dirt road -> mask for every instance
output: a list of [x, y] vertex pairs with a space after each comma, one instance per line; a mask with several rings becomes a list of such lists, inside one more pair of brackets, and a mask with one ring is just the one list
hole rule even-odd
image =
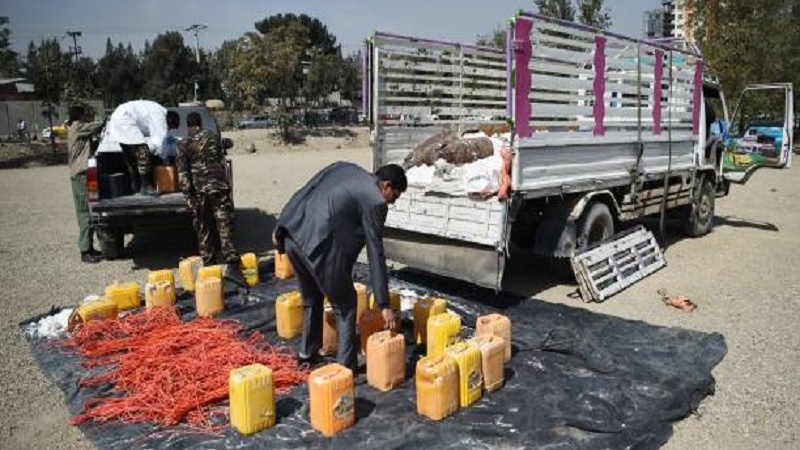
[[[800, 174], [795, 170], [759, 172], [746, 187], [733, 187], [731, 196], [717, 202], [717, 226], [711, 235], [694, 241], [677, 235], [665, 253], [670, 266], [605, 303], [586, 305], [568, 296], [576, 287], [557, 284], [535, 268], [513, 265], [508, 287], [540, 299], [656, 324], [719, 332], [726, 337], [729, 353], [715, 371], [717, 394], [703, 401], [698, 414], [679, 422], [666, 449], [798, 449], [797, 425], [800, 421], [800, 337], [797, 314], [800, 303], [800, 205]], [[0, 171], [0, 284], [3, 290], [0, 347], [0, 449], [92, 449], [78, 430], [67, 425], [68, 415], [60, 392], [42, 377], [16, 324], [49, 309], [51, 305], [69, 306], [89, 294], [100, 292], [111, 279], [145, 281], [147, 268], [176, 267], [179, 256], [192, 253], [191, 240], [174, 234], [139, 236], [129, 243], [137, 257], [90, 266], [79, 262], [76, 240], [77, 229], [65, 165]], [[335, 160], [348, 159], [369, 167], [372, 153], [368, 148], [331, 149], [235, 155], [235, 199], [240, 230], [237, 240], [243, 251], [267, 252], [274, 216], [292, 193], [318, 169]], [[664, 306], [655, 292], [662, 287], [688, 296], [700, 306], [690, 315]]]

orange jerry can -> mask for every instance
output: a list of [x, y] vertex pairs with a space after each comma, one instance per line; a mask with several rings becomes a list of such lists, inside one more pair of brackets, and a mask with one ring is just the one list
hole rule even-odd
[[362, 352], [367, 353], [368, 341], [371, 335], [385, 329], [386, 327], [382, 314], [378, 309], [369, 309], [364, 312], [362, 319], [358, 325], [360, 342]]
[[291, 263], [289, 259], [287, 254], [281, 254], [275, 251], [274, 255], [275, 277], [281, 279], [286, 280], [292, 278], [294, 275], [294, 271]]
[[357, 297], [356, 324], [360, 323], [362, 314], [368, 309], [368, 298], [367, 289], [365, 285], [361, 283], [354, 283], [354, 287], [357, 295]]
[[293, 291], [278, 296], [276, 300], [276, 314], [277, 332], [280, 337], [284, 339], [292, 339], [302, 333], [303, 317], [303, 310], [302, 297], [300, 291]]
[[212, 317], [224, 310], [223, 288], [221, 279], [217, 278], [208, 278], [197, 281], [196, 286], [196, 312], [199, 317]]
[[482, 367], [482, 371], [484, 387], [487, 392], [492, 392], [498, 389], [502, 386], [504, 379], [504, 366], [505, 344], [502, 338], [489, 334], [485, 334], [476, 337], [471, 340], [479, 349], [481, 353]]
[[179, 276], [181, 281], [181, 285], [183, 289], [189, 292], [193, 292], [195, 288], [195, 282], [198, 276], [198, 272], [201, 267], [203, 267], [203, 261], [201, 257], [197, 256], [191, 256], [183, 259], [179, 262]]
[[388, 391], [402, 384], [405, 376], [406, 360], [406, 349], [404, 335], [395, 334], [388, 330], [384, 330], [373, 334], [368, 338], [366, 363], [367, 367], [367, 380], [370, 385], [381, 391]]
[[165, 306], [170, 307], [174, 306], [176, 301], [176, 295], [173, 284], [165, 280], [160, 280], [162, 281], [148, 282], [145, 286], [145, 301], [147, 310], [157, 307], [161, 307]]
[[341, 365], [333, 363], [319, 368], [310, 373], [308, 379], [310, 406], [310, 420], [312, 427], [327, 437], [331, 437], [343, 430], [355, 424], [355, 397], [353, 375], [351, 370]]
[[500, 337], [504, 340], [505, 349], [504, 350], [504, 361], [507, 362], [511, 359], [511, 323], [507, 316], [494, 313], [478, 317], [476, 324], [476, 335], [491, 334]]
[[418, 300], [415, 304], [412, 313], [414, 325], [414, 339], [417, 345], [426, 343], [427, 327], [427, 322], [430, 316], [447, 312], [447, 302], [443, 299], [430, 297], [426, 297]]
[[178, 190], [178, 178], [176, 165], [156, 165], [153, 169], [153, 176], [156, 186], [157, 191], [160, 193], [171, 193]]
[[[399, 313], [401, 310], [401, 298], [399, 293], [397, 290], [391, 289], [389, 293], [390, 308], [394, 311]], [[369, 306], [371, 308], [375, 308], [376, 306], [374, 295], [374, 293], [370, 295]]]
[[459, 372], [457, 362], [451, 357], [445, 354], [432, 357], [426, 356], [418, 360], [416, 367], [415, 382], [417, 397], [417, 413], [436, 421], [441, 420], [454, 413], [459, 409]]
[[460, 342], [451, 346], [446, 349], [446, 354], [454, 359], [458, 365], [459, 381], [459, 394], [461, 407], [468, 407], [480, 399], [483, 385], [481, 352], [474, 343]]
[[461, 329], [461, 318], [457, 314], [450, 312], [446, 312], [429, 317], [427, 324], [427, 356], [434, 356], [443, 354], [446, 348], [459, 340]]
[[338, 347], [338, 338], [336, 316], [331, 306], [327, 305], [324, 309], [323, 322], [323, 338], [322, 347], [320, 351], [323, 355], [336, 354]]

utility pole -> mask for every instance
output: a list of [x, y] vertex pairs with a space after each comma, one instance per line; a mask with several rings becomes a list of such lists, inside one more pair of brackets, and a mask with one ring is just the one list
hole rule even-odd
[[67, 35], [73, 38], [73, 45], [71, 49], [74, 55], [75, 60], [75, 64], [72, 71], [72, 75], [73, 85], [75, 89], [75, 95], [79, 98], [84, 95], [83, 84], [83, 80], [80, 78], [78, 70], [79, 62], [79, 56], [82, 52], [81, 48], [78, 44], [78, 37], [82, 36], [82, 31], [67, 31]]
[[[196, 42], [195, 51], [196, 57], [196, 61], [199, 67], [200, 61], [199, 38], [199, 31], [208, 28], [207, 25], [201, 24], [193, 24], [184, 30], [190, 32], [194, 32]], [[194, 101], [197, 102], [198, 100], [198, 94], [199, 84], [197, 80], [195, 80], [194, 85]]]
[[82, 36], [82, 31], [67, 31], [67, 35], [73, 38], [73, 45], [72, 50], [75, 57], [75, 62], [77, 66], [79, 60], [79, 56], [82, 52], [82, 48], [78, 46], [77, 38]]

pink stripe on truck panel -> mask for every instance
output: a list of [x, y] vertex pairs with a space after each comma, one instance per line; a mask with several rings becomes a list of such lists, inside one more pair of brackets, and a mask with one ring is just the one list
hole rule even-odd
[[533, 23], [530, 19], [517, 18], [514, 25], [514, 35], [516, 43], [515, 81], [514, 118], [514, 123], [517, 135], [520, 137], [529, 137], [532, 135], [530, 126], [531, 108], [529, 97], [531, 90], [531, 74], [529, 65], [532, 55], [532, 47], [530, 37], [533, 27]]
[[692, 109], [693, 133], [696, 136], [699, 132], [699, 118], [702, 99], [703, 60], [699, 59], [695, 61], [694, 86], [694, 93]]
[[593, 87], [594, 95], [594, 107], [593, 111], [595, 124], [593, 132], [594, 136], [601, 136], [605, 135], [604, 125], [605, 103], [604, 99], [605, 89], [605, 48], [607, 39], [603, 36], [595, 36], [595, 43], [594, 66], [595, 71]]
[[661, 50], [655, 50], [654, 85], [654, 98], [652, 114], [653, 124], [653, 135], [660, 135], [662, 130], [662, 125], [661, 121], [662, 113], [661, 107], [663, 75], [663, 62], [664, 52]]

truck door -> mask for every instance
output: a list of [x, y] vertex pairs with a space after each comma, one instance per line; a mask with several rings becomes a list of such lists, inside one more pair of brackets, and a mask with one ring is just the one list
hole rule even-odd
[[732, 183], [744, 184], [756, 170], [763, 167], [778, 168], [789, 167], [791, 163], [794, 115], [793, 98], [793, 86], [789, 83], [778, 83], [747, 86], [740, 97], [727, 133], [723, 132], [724, 151], [723, 168], [723, 178]]

